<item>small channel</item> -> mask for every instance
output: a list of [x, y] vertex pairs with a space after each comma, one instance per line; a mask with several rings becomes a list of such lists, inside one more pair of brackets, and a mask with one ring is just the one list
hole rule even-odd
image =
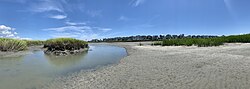
[[63, 76], [73, 72], [77, 72], [81, 70], [85, 70], [99, 68], [108, 65], [112, 64], [119, 63], [120, 59], [121, 59], [127, 55], [125, 48], [118, 47], [114, 46], [95, 44], [91, 44], [90, 47], [89, 51], [81, 54], [76, 55], [64, 56], [60, 57], [52, 56], [45, 55], [43, 51], [42, 50], [36, 51], [35, 51], [31, 54], [15, 58], [0, 58], [0, 89], [31, 89], [38, 86], [45, 84], [60, 76]]

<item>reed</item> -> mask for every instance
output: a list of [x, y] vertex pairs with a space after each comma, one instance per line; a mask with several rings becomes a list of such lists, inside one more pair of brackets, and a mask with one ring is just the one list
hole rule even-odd
[[26, 41], [16, 39], [6, 38], [0, 38], [0, 51], [21, 51], [27, 49], [27, 45]]
[[30, 46], [31, 46], [44, 45], [45, 43], [45, 41], [37, 40], [23, 40], [26, 41], [27, 45]]
[[48, 48], [48, 50], [62, 50], [60, 51], [69, 50], [78, 50], [83, 48], [87, 48], [88, 47], [88, 43], [84, 41], [72, 38], [56, 38], [54, 39], [50, 39], [46, 41], [45, 42], [44, 48]]

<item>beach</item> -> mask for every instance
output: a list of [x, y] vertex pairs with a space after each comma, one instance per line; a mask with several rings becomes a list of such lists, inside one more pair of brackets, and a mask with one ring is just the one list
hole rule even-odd
[[42, 88], [47, 89], [248, 89], [250, 86], [250, 54], [250, 44], [240, 44], [242, 43], [226, 44], [221, 46], [215, 47], [197, 47], [193, 46], [189, 47], [185, 46], [168, 46], [164, 47], [160, 46], [149, 46], [150, 42], [143, 42], [144, 46], [138, 46], [139, 42], [123, 42], [119, 43], [103, 43], [101, 44], [113, 45], [122, 47], [127, 48], [128, 56], [122, 59], [121, 59], [120, 63], [101, 68], [96, 69], [94, 70], [84, 71], [73, 73], [66, 77], [61, 77], [56, 79], [52, 82], [42, 87]]

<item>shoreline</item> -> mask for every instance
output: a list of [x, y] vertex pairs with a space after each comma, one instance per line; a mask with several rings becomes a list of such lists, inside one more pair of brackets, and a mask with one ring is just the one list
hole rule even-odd
[[33, 50], [34, 51], [42, 50], [43, 48], [43, 46], [32, 46], [28, 47], [28, 49], [23, 51], [11, 52], [1, 52], [0, 50], [0, 58], [4, 58], [15, 57], [20, 57], [25, 55], [32, 54]]

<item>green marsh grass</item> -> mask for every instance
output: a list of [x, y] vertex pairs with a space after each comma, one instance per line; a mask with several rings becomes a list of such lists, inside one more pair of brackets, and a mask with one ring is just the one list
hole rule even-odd
[[78, 50], [82, 48], [86, 48], [88, 47], [88, 43], [84, 41], [72, 38], [56, 38], [54, 39], [50, 39], [46, 41], [45, 40], [45, 44], [44, 47], [46, 48], [48, 47], [49, 49], [47, 50]]
[[0, 51], [21, 51], [27, 49], [27, 45], [26, 41], [16, 39], [6, 38], [0, 38]]
[[150, 45], [155, 46], [162, 45], [162, 41], [157, 41], [155, 42], [154, 42]]
[[222, 39], [218, 38], [198, 38], [194, 39], [192, 38], [187, 38], [185, 39], [175, 39], [163, 40], [162, 42], [162, 46], [196, 46], [201, 47], [216, 46], [223, 45], [224, 41]]
[[194, 46], [203, 47], [216, 46], [223, 45], [225, 43], [250, 43], [250, 34], [245, 34], [243, 35], [237, 35], [229, 36], [214, 38], [191, 38], [175, 39], [167, 39], [160, 42], [156, 42], [152, 43], [155, 45], [170, 46]]
[[44, 45], [45, 43], [45, 41], [37, 40], [23, 40], [26, 41], [27, 45], [30, 46], [31, 46]]

